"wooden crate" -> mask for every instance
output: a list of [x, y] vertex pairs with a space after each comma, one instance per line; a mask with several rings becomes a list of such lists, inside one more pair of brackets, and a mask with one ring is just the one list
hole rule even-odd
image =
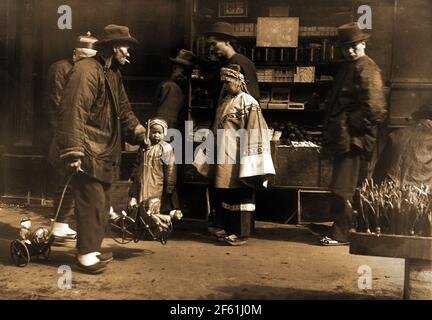
[[333, 199], [331, 191], [323, 189], [299, 189], [297, 193], [297, 204], [298, 224], [303, 224], [325, 222], [330, 222], [335, 220], [335, 217], [332, 211], [332, 199]]
[[395, 235], [383, 234], [379, 235], [367, 233], [359, 233], [351, 233], [350, 244], [350, 253], [353, 254], [373, 256], [413, 259], [432, 261], [432, 237], [422, 237], [399, 235]]
[[307, 187], [320, 187], [320, 156], [318, 148], [295, 148], [291, 146], [276, 145], [273, 151], [273, 155], [272, 155], [276, 171], [275, 182], [275, 186]]

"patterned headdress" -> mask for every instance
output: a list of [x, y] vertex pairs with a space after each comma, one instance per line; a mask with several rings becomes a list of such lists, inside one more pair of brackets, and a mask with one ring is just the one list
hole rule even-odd
[[220, 73], [221, 81], [225, 81], [234, 83], [240, 86], [243, 92], [249, 93], [247, 89], [245, 80], [244, 76], [241, 72], [237, 71], [232, 68], [233, 67], [236, 66], [239, 70], [239, 66], [235, 65], [230, 66], [232, 67], [227, 67], [228, 68], [222, 67]]
[[168, 126], [166, 122], [164, 120], [155, 118], [156, 119], [151, 119], [149, 124], [149, 128], [150, 128], [154, 125], [160, 125], [163, 129], [163, 134], [166, 135], [167, 133]]

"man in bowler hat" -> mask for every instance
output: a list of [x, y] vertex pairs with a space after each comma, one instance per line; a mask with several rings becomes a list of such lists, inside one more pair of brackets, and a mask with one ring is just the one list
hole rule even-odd
[[181, 123], [187, 118], [184, 114], [185, 94], [188, 85], [187, 81], [191, 74], [196, 58], [193, 52], [183, 49], [181, 49], [175, 58], [170, 58], [172, 65], [172, 72], [170, 78], [160, 83], [156, 90], [155, 99], [154, 101], [157, 111], [156, 117], [165, 120], [170, 128], [184, 127], [184, 123]]
[[385, 120], [387, 112], [380, 69], [374, 61], [365, 54], [366, 40], [370, 37], [360, 29], [356, 22], [343, 25], [338, 28], [338, 36], [345, 61], [339, 70], [326, 101], [326, 113], [323, 131], [323, 144], [324, 150], [331, 158], [333, 162], [333, 171], [330, 187], [335, 197], [334, 211], [337, 216], [329, 237], [324, 237], [321, 242], [324, 245], [330, 245], [347, 243], [352, 221], [352, 211], [351, 206], [358, 182], [367, 177], [360, 177], [361, 168], [368, 165], [375, 146], [379, 125]]
[[229, 65], [236, 64], [240, 66], [241, 72], [245, 78], [247, 89], [252, 96], [258, 101], [260, 97], [259, 88], [257, 77], [255, 64], [249, 59], [243, 55], [236, 52], [235, 49], [235, 42], [237, 39], [234, 33], [234, 25], [224, 22], [216, 22], [209, 31], [205, 34], [207, 43], [209, 44], [210, 53], [214, 55], [219, 61], [223, 67], [227, 67]]
[[72, 181], [76, 209], [77, 227], [77, 265], [83, 270], [89, 273], [99, 273], [105, 270], [107, 262], [114, 258], [111, 252], [101, 253], [101, 246], [107, 224], [110, 201], [109, 193], [111, 185], [117, 175], [121, 158], [121, 135], [123, 134], [129, 143], [136, 144], [145, 140], [145, 130], [132, 111], [122, 80], [119, 68], [128, 62], [130, 46], [138, 45], [138, 41], [129, 34], [129, 27], [111, 24], [105, 27], [101, 39], [95, 44], [98, 52], [94, 58], [84, 59], [75, 64], [71, 71], [64, 91], [59, 113], [56, 137], [56, 148], [65, 168], [74, 174]]

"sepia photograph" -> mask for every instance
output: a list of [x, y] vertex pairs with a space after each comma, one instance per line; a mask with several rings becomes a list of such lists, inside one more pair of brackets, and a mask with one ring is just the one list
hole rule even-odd
[[284, 306], [271, 301], [306, 300], [432, 300], [432, 0], [0, 0], [0, 300], [108, 300], [160, 302], [161, 314], [173, 319], [225, 317], [259, 319]]

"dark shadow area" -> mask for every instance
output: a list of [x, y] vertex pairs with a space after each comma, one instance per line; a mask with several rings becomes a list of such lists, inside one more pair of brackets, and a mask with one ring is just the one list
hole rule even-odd
[[143, 249], [130, 248], [116, 244], [112, 244], [107, 247], [104, 247], [103, 250], [108, 250], [113, 252], [114, 258], [117, 261], [123, 261], [127, 260], [131, 258], [138, 257], [145, 255], [151, 255], [155, 253], [151, 250]]
[[286, 241], [306, 244], [311, 245], [318, 245], [319, 243], [316, 236], [312, 235], [308, 230], [301, 228], [290, 227], [286, 228], [282, 227], [268, 227], [264, 228], [257, 228], [251, 238], [254, 238], [263, 240], [267, 240]]
[[[226, 299], [239, 300], [320, 300], [391, 300], [402, 299], [402, 292], [384, 291], [378, 294], [374, 292], [359, 294], [348, 292], [342, 292], [311, 290], [306, 290], [295, 288], [284, 288], [267, 286], [251, 285], [247, 285], [239, 287], [220, 287], [216, 289], [231, 296]], [[204, 299], [217, 299], [221, 297], [217, 296], [209, 295], [201, 298]]]
[[20, 229], [19, 226], [19, 222], [16, 227], [6, 223], [0, 222], [0, 234], [1, 240], [8, 240], [12, 241], [14, 239], [18, 238]]
[[[254, 233], [249, 237], [253, 239], [287, 241], [312, 245], [319, 245], [318, 237], [314, 235], [307, 229], [286, 225], [288, 226], [275, 227], [271, 226], [267, 227], [256, 227]], [[216, 237], [208, 234], [207, 229], [209, 222], [205, 221], [180, 221], [173, 225], [175, 226], [173, 232], [169, 234], [168, 241], [182, 241], [186, 240], [225, 246], [227, 245], [223, 242], [218, 241]], [[324, 230], [327, 226], [323, 226]]]
[[14, 227], [8, 224], [0, 222], [0, 232], [1, 236], [0, 243], [0, 265], [12, 265], [13, 263], [10, 256], [10, 246], [13, 240], [18, 238], [19, 234], [19, 229], [18, 227]]

